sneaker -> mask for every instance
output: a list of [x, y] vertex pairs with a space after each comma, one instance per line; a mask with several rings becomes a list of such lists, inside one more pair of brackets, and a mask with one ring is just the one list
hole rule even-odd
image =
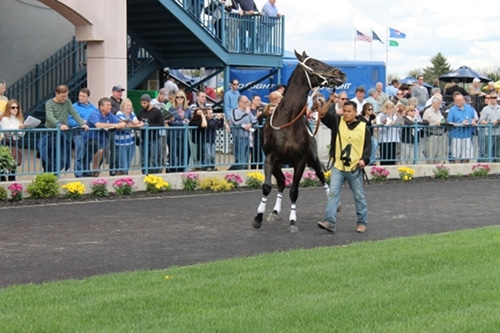
[[318, 222], [317, 223], [318, 227], [332, 233], [335, 231], [334, 228], [331, 223], [330, 223], [326, 221], [320, 221]]
[[355, 231], [359, 233], [365, 233], [367, 229], [367, 227], [366, 226], [362, 224], [358, 224], [356, 229]]

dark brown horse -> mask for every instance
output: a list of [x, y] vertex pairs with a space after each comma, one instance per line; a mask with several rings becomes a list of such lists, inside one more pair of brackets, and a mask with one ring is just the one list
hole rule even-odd
[[304, 117], [306, 111], [308, 94], [311, 89], [318, 87], [326, 86], [334, 88], [345, 81], [345, 74], [339, 70], [308, 56], [304, 51], [302, 55], [294, 52], [299, 62], [288, 83], [286, 94], [274, 111], [267, 119], [263, 129], [262, 145], [265, 156], [264, 170], [265, 178], [263, 186], [263, 196], [253, 223], [254, 228], [261, 228], [268, 196], [271, 191], [271, 177], [275, 176], [278, 187], [278, 194], [275, 206], [267, 221], [273, 221], [280, 212], [282, 197], [285, 186], [285, 178], [281, 168], [281, 164], [287, 164], [292, 166], [294, 170], [293, 181], [290, 191], [291, 207], [289, 232], [299, 232], [296, 223], [296, 201], [298, 197], [299, 184], [306, 166], [307, 165], [314, 170], [318, 178], [328, 191], [328, 187], [325, 183], [324, 168], [318, 157], [317, 143], [308, 126], [306, 117]]

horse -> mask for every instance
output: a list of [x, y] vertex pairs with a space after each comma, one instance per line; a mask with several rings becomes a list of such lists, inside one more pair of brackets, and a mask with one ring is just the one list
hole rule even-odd
[[264, 170], [265, 179], [262, 188], [262, 198], [257, 210], [257, 214], [252, 223], [253, 227], [257, 229], [262, 226], [263, 218], [266, 208], [267, 199], [272, 189], [272, 175], [276, 178], [278, 189], [277, 199], [272, 212], [267, 218], [268, 222], [274, 221], [280, 212], [283, 193], [285, 186], [285, 178], [281, 168], [282, 164], [289, 164], [294, 168], [293, 181], [290, 191], [291, 207], [289, 218], [289, 232], [299, 232], [296, 223], [296, 202], [299, 194], [298, 187], [306, 165], [313, 169], [328, 194], [329, 188], [325, 181], [324, 168], [318, 157], [317, 144], [304, 115], [307, 109], [307, 101], [309, 90], [327, 86], [334, 89], [345, 81], [346, 75], [338, 69], [330, 66], [316, 59], [309, 57], [304, 51], [301, 55], [295, 51], [298, 63], [289, 80], [286, 93], [274, 111], [268, 116], [261, 133], [262, 149], [265, 155]]

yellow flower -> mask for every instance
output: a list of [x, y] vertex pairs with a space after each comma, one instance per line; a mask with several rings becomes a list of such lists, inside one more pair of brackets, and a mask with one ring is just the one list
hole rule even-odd
[[61, 186], [62, 189], [66, 191], [67, 195], [72, 198], [78, 198], [82, 196], [85, 192], [85, 188], [84, 184], [78, 181], [76, 182], [71, 182]]

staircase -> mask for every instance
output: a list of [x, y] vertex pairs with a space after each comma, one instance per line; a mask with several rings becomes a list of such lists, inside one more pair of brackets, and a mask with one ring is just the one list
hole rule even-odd
[[[237, 15], [224, 12], [221, 21], [222, 32], [218, 35], [214, 29], [213, 17], [204, 13], [197, 0], [127, 0], [128, 48], [128, 90], [133, 89], [157, 71], [165, 67], [174, 68], [211, 68], [222, 71], [229, 66], [252, 66], [281, 67], [284, 47], [284, 22], [282, 17], [271, 25], [261, 16], [239, 18]], [[31, 115], [43, 120], [45, 116], [44, 107], [46, 101], [53, 97], [55, 87], [60, 84], [66, 84], [70, 89], [70, 100], [76, 100], [80, 89], [86, 86], [86, 42], [77, 42], [74, 37], [70, 42], [9, 87], [6, 95], [19, 101], [23, 107], [25, 115]], [[266, 35], [272, 43], [267, 43], [266, 48], [259, 45], [256, 37], [260, 34]], [[254, 31], [243, 37], [238, 31]]]

